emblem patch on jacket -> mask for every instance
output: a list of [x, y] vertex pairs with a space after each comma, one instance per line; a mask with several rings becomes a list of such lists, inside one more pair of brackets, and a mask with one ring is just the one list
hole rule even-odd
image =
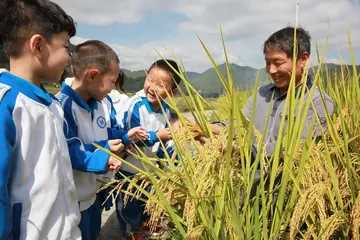
[[105, 128], [106, 126], [106, 121], [104, 117], [102, 116], [101, 116], [97, 118], [97, 123], [100, 128]]

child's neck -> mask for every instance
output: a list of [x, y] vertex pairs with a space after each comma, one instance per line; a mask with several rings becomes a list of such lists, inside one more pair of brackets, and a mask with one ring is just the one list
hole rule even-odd
[[41, 83], [40, 82], [40, 77], [37, 75], [29, 62], [31, 60], [27, 59], [23, 59], [25, 58], [17, 59], [11, 58], [9, 59], [10, 65], [10, 73], [31, 83], [39, 87], [40, 87]]
[[86, 87], [83, 85], [81, 80], [75, 77], [72, 83], [71, 88], [80, 95], [80, 96], [86, 103], [90, 98], [90, 96], [88, 92]]
[[161, 106], [160, 105], [162, 104], [158, 103], [151, 103], [151, 107], [152, 107], [154, 111], [157, 111], [161, 109]]

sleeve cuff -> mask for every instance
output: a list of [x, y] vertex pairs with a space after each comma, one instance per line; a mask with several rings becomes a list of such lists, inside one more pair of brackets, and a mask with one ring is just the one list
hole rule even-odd
[[[104, 151], [97, 149], [97, 151], [99, 162], [99, 168], [104, 170], [98, 173], [100, 174], [106, 174], [107, 172], [107, 165], [110, 155]], [[104, 147], [106, 149], [110, 151], [110, 146], [108, 142], [109, 141], [107, 141]]]
[[149, 134], [149, 140], [153, 143], [155, 143], [159, 141], [159, 139], [157, 135], [157, 132], [151, 131], [146, 132]]
[[127, 146], [131, 143], [129, 138], [128, 135], [129, 134], [125, 134], [122, 138], [122, 144], [123, 142], [124, 146]]

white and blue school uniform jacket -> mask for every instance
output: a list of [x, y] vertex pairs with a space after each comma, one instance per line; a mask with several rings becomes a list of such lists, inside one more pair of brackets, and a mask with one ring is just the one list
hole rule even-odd
[[[104, 109], [104, 117], [106, 121], [106, 126], [111, 126], [111, 128], [119, 129], [120, 127], [119, 122], [117, 116], [117, 111], [115, 110], [115, 106], [112, 101], [113, 100], [109, 95], [101, 101], [101, 102]], [[107, 173], [108, 174], [98, 174], [97, 177], [102, 182], [108, 182], [112, 179], [113, 175], [112, 171]], [[67, 85], [71, 87], [74, 81], [73, 77], [69, 78], [67, 78], [63, 81], [62, 86]], [[97, 188], [99, 188], [103, 186], [103, 184], [99, 183], [97, 183]]]
[[[124, 106], [129, 98], [128, 96], [124, 94], [119, 94], [121, 95], [120, 97], [121, 99], [113, 98], [112, 95], [109, 94], [101, 101], [105, 114], [104, 116], [106, 121], [107, 127], [111, 126], [111, 128], [120, 129], [122, 121], [121, 123], [122, 118], [118, 119], [118, 111], [116, 111], [116, 107], [114, 103], [114, 99], [117, 103], [121, 102]], [[67, 85], [71, 87], [73, 83], [74, 79], [75, 78], [66, 78], [62, 84], [62, 86]], [[114, 91], [118, 92], [119, 91], [113, 90]]]
[[117, 90], [112, 90], [108, 96], [108, 97], [104, 99], [103, 103], [105, 103], [108, 107], [111, 100], [112, 104], [112, 107], [115, 109], [116, 113], [116, 120], [117, 118], [119, 125], [120, 123], [120, 127], [125, 127], [123, 126], [122, 125], [122, 121], [124, 114], [126, 105], [129, 98], [126, 94], [122, 94]]
[[[124, 113], [123, 124], [127, 130], [132, 128], [141, 126], [146, 128], [148, 135], [148, 140], [141, 142], [140, 140], [135, 144], [149, 157], [157, 157], [161, 149], [161, 145], [157, 136], [157, 131], [168, 127], [166, 119], [170, 119], [171, 115], [170, 107], [162, 100], [162, 106], [164, 109], [164, 113], [161, 108], [157, 111], [153, 110], [151, 105], [146, 98], [143, 93], [137, 93], [136, 95], [129, 99], [126, 107], [127, 111]], [[125, 160], [131, 163], [141, 169], [144, 169], [143, 164], [141, 161], [130, 155], [124, 156]], [[126, 164], [122, 164], [121, 170], [130, 173], [136, 173], [138, 172]]]
[[[91, 98], [87, 103], [67, 84], [63, 84], [61, 92], [56, 95], [63, 107], [65, 117], [64, 132], [67, 139], [74, 176], [75, 183], [79, 200], [80, 212], [87, 209], [95, 202], [97, 188], [96, 184], [97, 174], [104, 174], [107, 172], [106, 167], [109, 155], [103, 151], [95, 148], [91, 143], [96, 142], [100, 145], [109, 150], [108, 139], [121, 139], [125, 145], [130, 143], [126, 133], [116, 128], [109, 127], [105, 117], [107, 114], [104, 109], [102, 103]], [[114, 124], [116, 125], [116, 119], [113, 119]]]
[[0, 239], [81, 239], [81, 234], [78, 225], [80, 221], [80, 213], [78, 207], [78, 202], [66, 140], [62, 129], [64, 121], [63, 111], [60, 104], [56, 101], [44, 90], [30, 83], [7, 72], [1, 72], [0, 77], [0, 209]]

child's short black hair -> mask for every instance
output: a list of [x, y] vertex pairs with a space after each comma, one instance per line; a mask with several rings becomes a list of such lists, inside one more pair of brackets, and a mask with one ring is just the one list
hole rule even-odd
[[87, 68], [92, 66], [98, 68], [101, 73], [106, 73], [110, 68], [112, 60], [120, 63], [119, 57], [113, 49], [102, 41], [94, 40], [89, 40], [76, 46], [73, 51], [71, 58], [71, 66], [73, 73], [75, 77], [79, 77], [82, 72]]
[[[181, 80], [181, 77], [175, 72], [179, 72], [180, 74], [180, 68], [176, 62], [172, 60], [168, 59], [166, 59], [166, 61], [163, 59], [159, 59], [161, 60], [158, 60], [151, 65], [148, 71], [148, 72], [155, 67], [157, 67], [169, 73], [173, 79], [176, 83], [176, 84], [174, 82], [174, 88], [178, 87], [175, 85], [177, 84], [180, 84]], [[177, 70], [175, 71], [168, 65], [171, 65], [175, 70]]]
[[73, 19], [57, 4], [48, 0], [0, 0], [0, 14], [1, 18], [0, 25], [0, 45], [3, 45], [5, 53], [9, 56], [18, 57], [21, 53], [22, 48], [25, 42], [35, 34], [40, 34], [48, 40], [50, 41], [53, 34], [59, 34], [57, 33], [67, 32], [71, 38], [76, 34], [76, 28]]
[[68, 65], [64, 70], [63, 74], [61, 76], [59, 83], [62, 84], [66, 78], [68, 78], [73, 77], [73, 76], [70, 70], [69, 71], [70, 67]]
[[[265, 41], [263, 50], [264, 54], [267, 52], [281, 51], [286, 53], [288, 58], [292, 58], [294, 49], [294, 27], [286, 27], [274, 33]], [[307, 31], [302, 28], [297, 28], [296, 31], [297, 55], [297, 57], [301, 56], [306, 51], [309, 55], [311, 51], [311, 45], [310, 41], [311, 39], [310, 35]]]
[[118, 76], [118, 77], [115, 83], [115, 86], [117, 90], [122, 90], [120, 91], [125, 92], [125, 89], [124, 91], [123, 87], [125, 80], [125, 74], [121, 69]]

